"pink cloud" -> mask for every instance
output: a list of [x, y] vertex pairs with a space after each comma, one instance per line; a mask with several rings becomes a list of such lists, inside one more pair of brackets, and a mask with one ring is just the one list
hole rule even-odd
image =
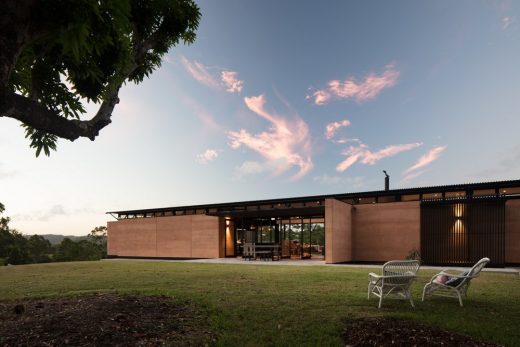
[[217, 150], [213, 149], [207, 149], [206, 151], [201, 154], [197, 155], [197, 161], [200, 163], [205, 164], [216, 159], [218, 157], [218, 153]]
[[195, 79], [201, 83], [207, 86], [215, 88], [219, 88], [219, 83], [209, 72], [207, 67], [200, 63], [196, 61], [191, 62], [183, 56], [181, 56], [181, 62], [184, 67], [191, 75]]
[[506, 31], [511, 28], [516, 24], [516, 17], [512, 16], [507, 16], [502, 18], [502, 30]]
[[244, 100], [246, 105], [250, 110], [266, 120], [271, 124], [269, 130], [255, 135], [250, 133], [244, 129], [228, 132], [228, 136], [230, 140], [229, 144], [232, 149], [239, 149], [242, 145], [255, 151], [267, 160], [266, 166], [272, 166], [275, 175], [281, 174], [293, 166], [299, 167], [299, 171], [291, 179], [297, 179], [302, 177], [312, 169], [313, 165], [311, 157], [311, 149], [309, 129], [307, 125], [302, 119], [297, 116], [291, 120], [266, 111], [265, 106], [265, 97], [262, 95], [254, 97], [245, 97]]
[[336, 171], [341, 172], [345, 171], [357, 161], [362, 157], [362, 151], [358, 149], [356, 150], [351, 150], [349, 154], [344, 153], [342, 153], [347, 155], [347, 158], [336, 166]]
[[421, 156], [414, 165], [409, 168], [403, 172], [403, 175], [406, 175], [410, 179], [416, 177], [416, 176], [411, 175], [411, 174], [419, 169], [428, 165], [432, 162], [438, 159], [440, 155], [447, 147], [448, 146], [437, 146], [432, 149], [427, 153]]
[[[230, 93], [240, 93], [243, 87], [244, 81], [237, 79], [238, 72], [227, 70], [222, 70], [219, 68], [213, 67], [211, 68], [196, 61], [191, 61], [181, 55], [180, 61], [188, 73], [195, 79], [206, 86], [218, 89], [224, 89]], [[171, 58], [166, 58], [165, 61], [169, 63], [172, 62]], [[219, 70], [220, 70], [220, 80], [216, 77]], [[210, 69], [214, 71], [210, 73]]]
[[337, 140], [332, 140], [332, 142], [339, 144], [345, 144], [351, 142], [359, 143], [360, 144], [362, 143], [360, 139], [356, 138], [351, 138], [349, 139], [345, 138], [341, 138]]
[[225, 87], [227, 92], [232, 93], [240, 93], [243, 87], [243, 81], [237, 79], [237, 72], [225, 70], [221, 72], [221, 80]]
[[347, 157], [346, 159], [338, 164], [336, 168], [337, 171], [342, 172], [346, 170], [355, 163], [359, 161], [360, 163], [368, 165], [373, 165], [380, 160], [389, 157], [393, 156], [402, 152], [407, 151], [422, 145], [422, 143], [412, 143], [406, 144], [390, 145], [383, 149], [376, 152], [371, 152], [365, 144], [361, 144], [358, 146], [351, 146], [341, 153]]
[[397, 83], [400, 73], [393, 64], [388, 64], [380, 75], [374, 73], [370, 73], [364, 77], [362, 81], [358, 81], [354, 78], [351, 78], [344, 81], [334, 80], [329, 81], [326, 88], [317, 90], [310, 95], [306, 95], [306, 99], [314, 99], [314, 103], [317, 105], [322, 105], [328, 103], [332, 98], [339, 99], [352, 99], [358, 102], [363, 102], [374, 98], [385, 89], [393, 86]]
[[338, 122], [333, 122], [326, 125], [326, 129], [325, 136], [328, 139], [332, 139], [334, 136], [336, 131], [340, 128], [349, 126], [351, 123], [350, 121], [346, 119]]
[[308, 95], [307, 94], [306, 99], [312, 99], [314, 96], [314, 103], [317, 105], [323, 105], [327, 103], [328, 103], [331, 98], [331, 94], [323, 90], [317, 90], [312, 95]]

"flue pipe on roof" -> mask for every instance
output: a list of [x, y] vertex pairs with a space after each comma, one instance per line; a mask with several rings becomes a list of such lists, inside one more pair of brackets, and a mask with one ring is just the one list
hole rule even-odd
[[383, 172], [385, 175], [385, 191], [388, 191], [389, 189], [389, 176], [385, 170], [383, 170]]

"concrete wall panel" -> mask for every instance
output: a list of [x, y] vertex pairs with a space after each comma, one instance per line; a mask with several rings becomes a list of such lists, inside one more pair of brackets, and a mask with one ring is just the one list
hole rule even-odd
[[420, 202], [396, 202], [395, 203], [363, 204], [355, 205], [352, 212], [353, 230], [353, 259], [357, 261], [386, 261], [394, 259], [404, 259], [411, 249], [420, 249]]
[[520, 263], [520, 200], [510, 200], [506, 202], [505, 221], [505, 263]]
[[335, 199], [326, 199], [325, 202], [325, 259], [326, 263], [336, 263], [352, 261], [352, 217], [351, 213], [352, 207], [351, 205]]

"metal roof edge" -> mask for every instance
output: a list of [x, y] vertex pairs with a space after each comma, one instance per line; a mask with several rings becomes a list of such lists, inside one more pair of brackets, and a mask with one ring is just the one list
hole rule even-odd
[[468, 183], [436, 186], [418, 187], [384, 190], [361, 192], [343, 193], [320, 195], [316, 195], [297, 197], [280, 198], [257, 200], [250, 200], [234, 202], [206, 204], [176, 206], [157, 208], [140, 209], [130, 210], [114, 211], [106, 212], [106, 214], [139, 214], [174, 210], [191, 209], [208, 209], [229, 206], [269, 204], [289, 203], [306, 201], [321, 200], [329, 198], [345, 199], [352, 198], [359, 198], [377, 196], [385, 196], [426, 193], [443, 192], [461, 190], [488, 189], [495, 188], [520, 187], [520, 179], [515, 180], [495, 181], [490, 182]]

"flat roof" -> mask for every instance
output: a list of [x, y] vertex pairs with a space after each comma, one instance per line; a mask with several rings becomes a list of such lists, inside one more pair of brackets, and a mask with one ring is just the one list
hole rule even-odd
[[[290, 209], [294, 211], [295, 208], [303, 208], [308, 209], [315, 206], [315, 212], [323, 210], [324, 199], [331, 198], [341, 200], [347, 200], [351, 199], [355, 203], [365, 198], [374, 198], [377, 203], [377, 199], [394, 197], [396, 201], [400, 201], [401, 197], [405, 195], [419, 195], [418, 200], [422, 200], [424, 194], [441, 194], [440, 198], [445, 198], [445, 193], [454, 192], [465, 192], [465, 197], [472, 196], [474, 191], [495, 189], [495, 193], [490, 195], [508, 195], [508, 192], [500, 192], [500, 189], [511, 188], [520, 188], [520, 179], [502, 181], [435, 186], [361, 192], [360, 192], [283, 198], [210, 204], [179, 206], [116, 211], [107, 212], [107, 214], [122, 216], [132, 216], [137, 217], [139, 214], [145, 217], [149, 214], [158, 215], [169, 213], [176, 214], [183, 211], [200, 211], [206, 214], [214, 215], [237, 214], [247, 214], [248, 207], [255, 207], [255, 211], [261, 211], [264, 206], [270, 206], [281, 211]], [[520, 190], [515, 189], [514, 195], [520, 195]], [[303, 205], [298, 206], [299, 202]]]

